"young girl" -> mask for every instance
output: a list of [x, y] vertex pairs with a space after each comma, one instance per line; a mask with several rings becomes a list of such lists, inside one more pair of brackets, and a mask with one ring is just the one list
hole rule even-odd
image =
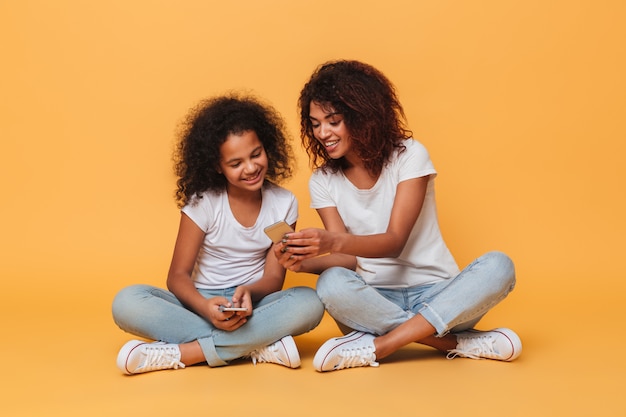
[[317, 292], [329, 313], [346, 336], [331, 339], [320, 348], [314, 358], [314, 367], [320, 372], [360, 366], [378, 366], [377, 362], [409, 343], [418, 342], [448, 353], [448, 357], [487, 358], [508, 361], [515, 359], [521, 352], [521, 341], [513, 331], [503, 328], [482, 332], [472, 330], [482, 316], [506, 296], [515, 286], [514, 266], [507, 256], [498, 252], [486, 253], [460, 272], [441, 235], [436, 212], [434, 184], [436, 172], [426, 150], [405, 127], [403, 109], [389, 80], [374, 67], [355, 61], [329, 62], [317, 69], [301, 92], [299, 100], [302, 139], [315, 169], [309, 183], [312, 205], [319, 213], [326, 230], [306, 229], [288, 235], [274, 250], [281, 264], [291, 270], [321, 274], [317, 283]]
[[[295, 227], [298, 212], [297, 201], [292, 193], [274, 184], [291, 176], [291, 150], [282, 120], [275, 110], [254, 98], [229, 95], [206, 100], [191, 112], [183, 126], [176, 153], [177, 201], [182, 210], [178, 235], [167, 280], [168, 291], [146, 285], [134, 285], [119, 292], [113, 301], [113, 318], [120, 328], [141, 337], [158, 341], [153, 344], [133, 339], [123, 346], [117, 358], [117, 365], [126, 375], [165, 369], [176, 369], [203, 362], [212, 367], [221, 366], [236, 358], [251, 357], [253, 362], [270, 362], [296, 369], [300, 364], [299, 353], [292, 337], [309, 331], [318, 325], [325, 310], [314, 290], [305, 286], [282, 290], [286, 271], [269, 250], [273, 242], [264, 234], [264, 228], [282, 219]], [[233, 307], [241, 309], [236, 311], [222, 311]]]

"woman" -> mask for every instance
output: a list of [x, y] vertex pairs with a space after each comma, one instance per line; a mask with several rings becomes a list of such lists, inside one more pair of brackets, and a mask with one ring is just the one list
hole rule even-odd
[[499, 252], [485, 253], [460, 272], [441, 235], [436, 212], [434, 181], [436, 173], [425, 147], [411, 138], [411, 132], [405, 127], [403, 110], [392, 84], [381, 72], [369, 65], [356, 61], [337, 61], [327, 63], [318, 68], [301, 91], [299, 102], [302, 140], [315, 170], [309, 182], [312, 205], [319, 213], [326, 230], [308, 229], [288, 234], [274, 250], [281, 264], [290, 270], [320, 274], [316, 289], [326, 309], [346, 336], [329, 339], [318, 351], [314, 359], [315, 370], [324, 371], [372, 365], [409, 343], [418, 342], [446, 352], [449, 357], [487, 358], [508, 361], [515, 359], [521, 353], [521, 340], [512, 330], [503, 328], [482, 332], [473, 329], [482, 316], [506, 296], [515, 287], [514, 265], [507, 256]]

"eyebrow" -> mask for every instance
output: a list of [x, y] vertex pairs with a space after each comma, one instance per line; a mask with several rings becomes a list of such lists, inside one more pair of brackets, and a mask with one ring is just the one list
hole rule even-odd
[[[232, 158], [232, 159], [224, 161], [225, 164], [228, 164], [242, 160], [244, 158]], [[252, 155], [254, 154], [263, 148], [262, 144], [261, 146], [260, 144], [257, 148], [253, 149], [250, 155]]]
[[[328, 119], [333, 117], [334, 116], [341, 115], [341, 113], [337, 112], [332, 112], [325, 115], [324, 119]], [[309, 114], [309, 119], [314, 120], [319, 120], [314, 117], [310, 115]]]

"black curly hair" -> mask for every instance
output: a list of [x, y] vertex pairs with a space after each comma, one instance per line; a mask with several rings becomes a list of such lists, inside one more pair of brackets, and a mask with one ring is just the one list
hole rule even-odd
[[191, 110], [179, 128], [178, 139], [174, 154], [175, 172], [178, 177], [177, 183], [176, 200], [179, 207], [188, 204], [194, 196], [201, 198], [203, 192], [211, 190], [216, 191], [226, 190], [227, 180], [218, 170], [221, 156], [220, 147], [230, 134], [240, 134], [246, 131], [254, 131], [261, 142], [268, 157], [268, 168], [265, 180], [277, 184], [291, 177], [293, 173], [292, 163], [293, 157], [290, 139], [281, 116], [272, 106], [262, 102], [254, 96], [233, 93], [203, 100]]
[[308, 154], [313, 168], [329, 169], [334, 173], [343, 167], [343, 158], [336, 160], [329, 157], [321, 143], [315, 138], [311, 121], [309, 115], [311, 102], [315, 102], [327, 110], [333, 110], [343, 115], [343, 119], [350, 135], [354, 151], [364, 162], [366, 168], [373, 176], [378, 176], [396, 149], [403, 150], [402, 140], [412, 137], [412, 133], [406, 126], [406, 117], [393, 85], [385, 75], [370, 65], [355, 60], [336, 60], [320, 65], [312, 75], [301, 91], [298, 103], [300, 118], [302, 144]]

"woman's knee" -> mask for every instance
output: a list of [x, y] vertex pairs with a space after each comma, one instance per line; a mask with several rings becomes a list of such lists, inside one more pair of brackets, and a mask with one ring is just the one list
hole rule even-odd
[[516, 282], [515, 267], [511, 258], [503, 252], [493, 251], [484, 255], [488, 261], [491, 269], [493, 271], [491, 275], [499, 280], [505, 291], [510, 292], [514, 287]]
[[317, 281], [316, 286], [317, 294], [322, 301], [326, 299], [337, 295], [342, 292], [341, 288], [355, 273], [352, 271], [342, 267], [331, 267], [320, 274]]

